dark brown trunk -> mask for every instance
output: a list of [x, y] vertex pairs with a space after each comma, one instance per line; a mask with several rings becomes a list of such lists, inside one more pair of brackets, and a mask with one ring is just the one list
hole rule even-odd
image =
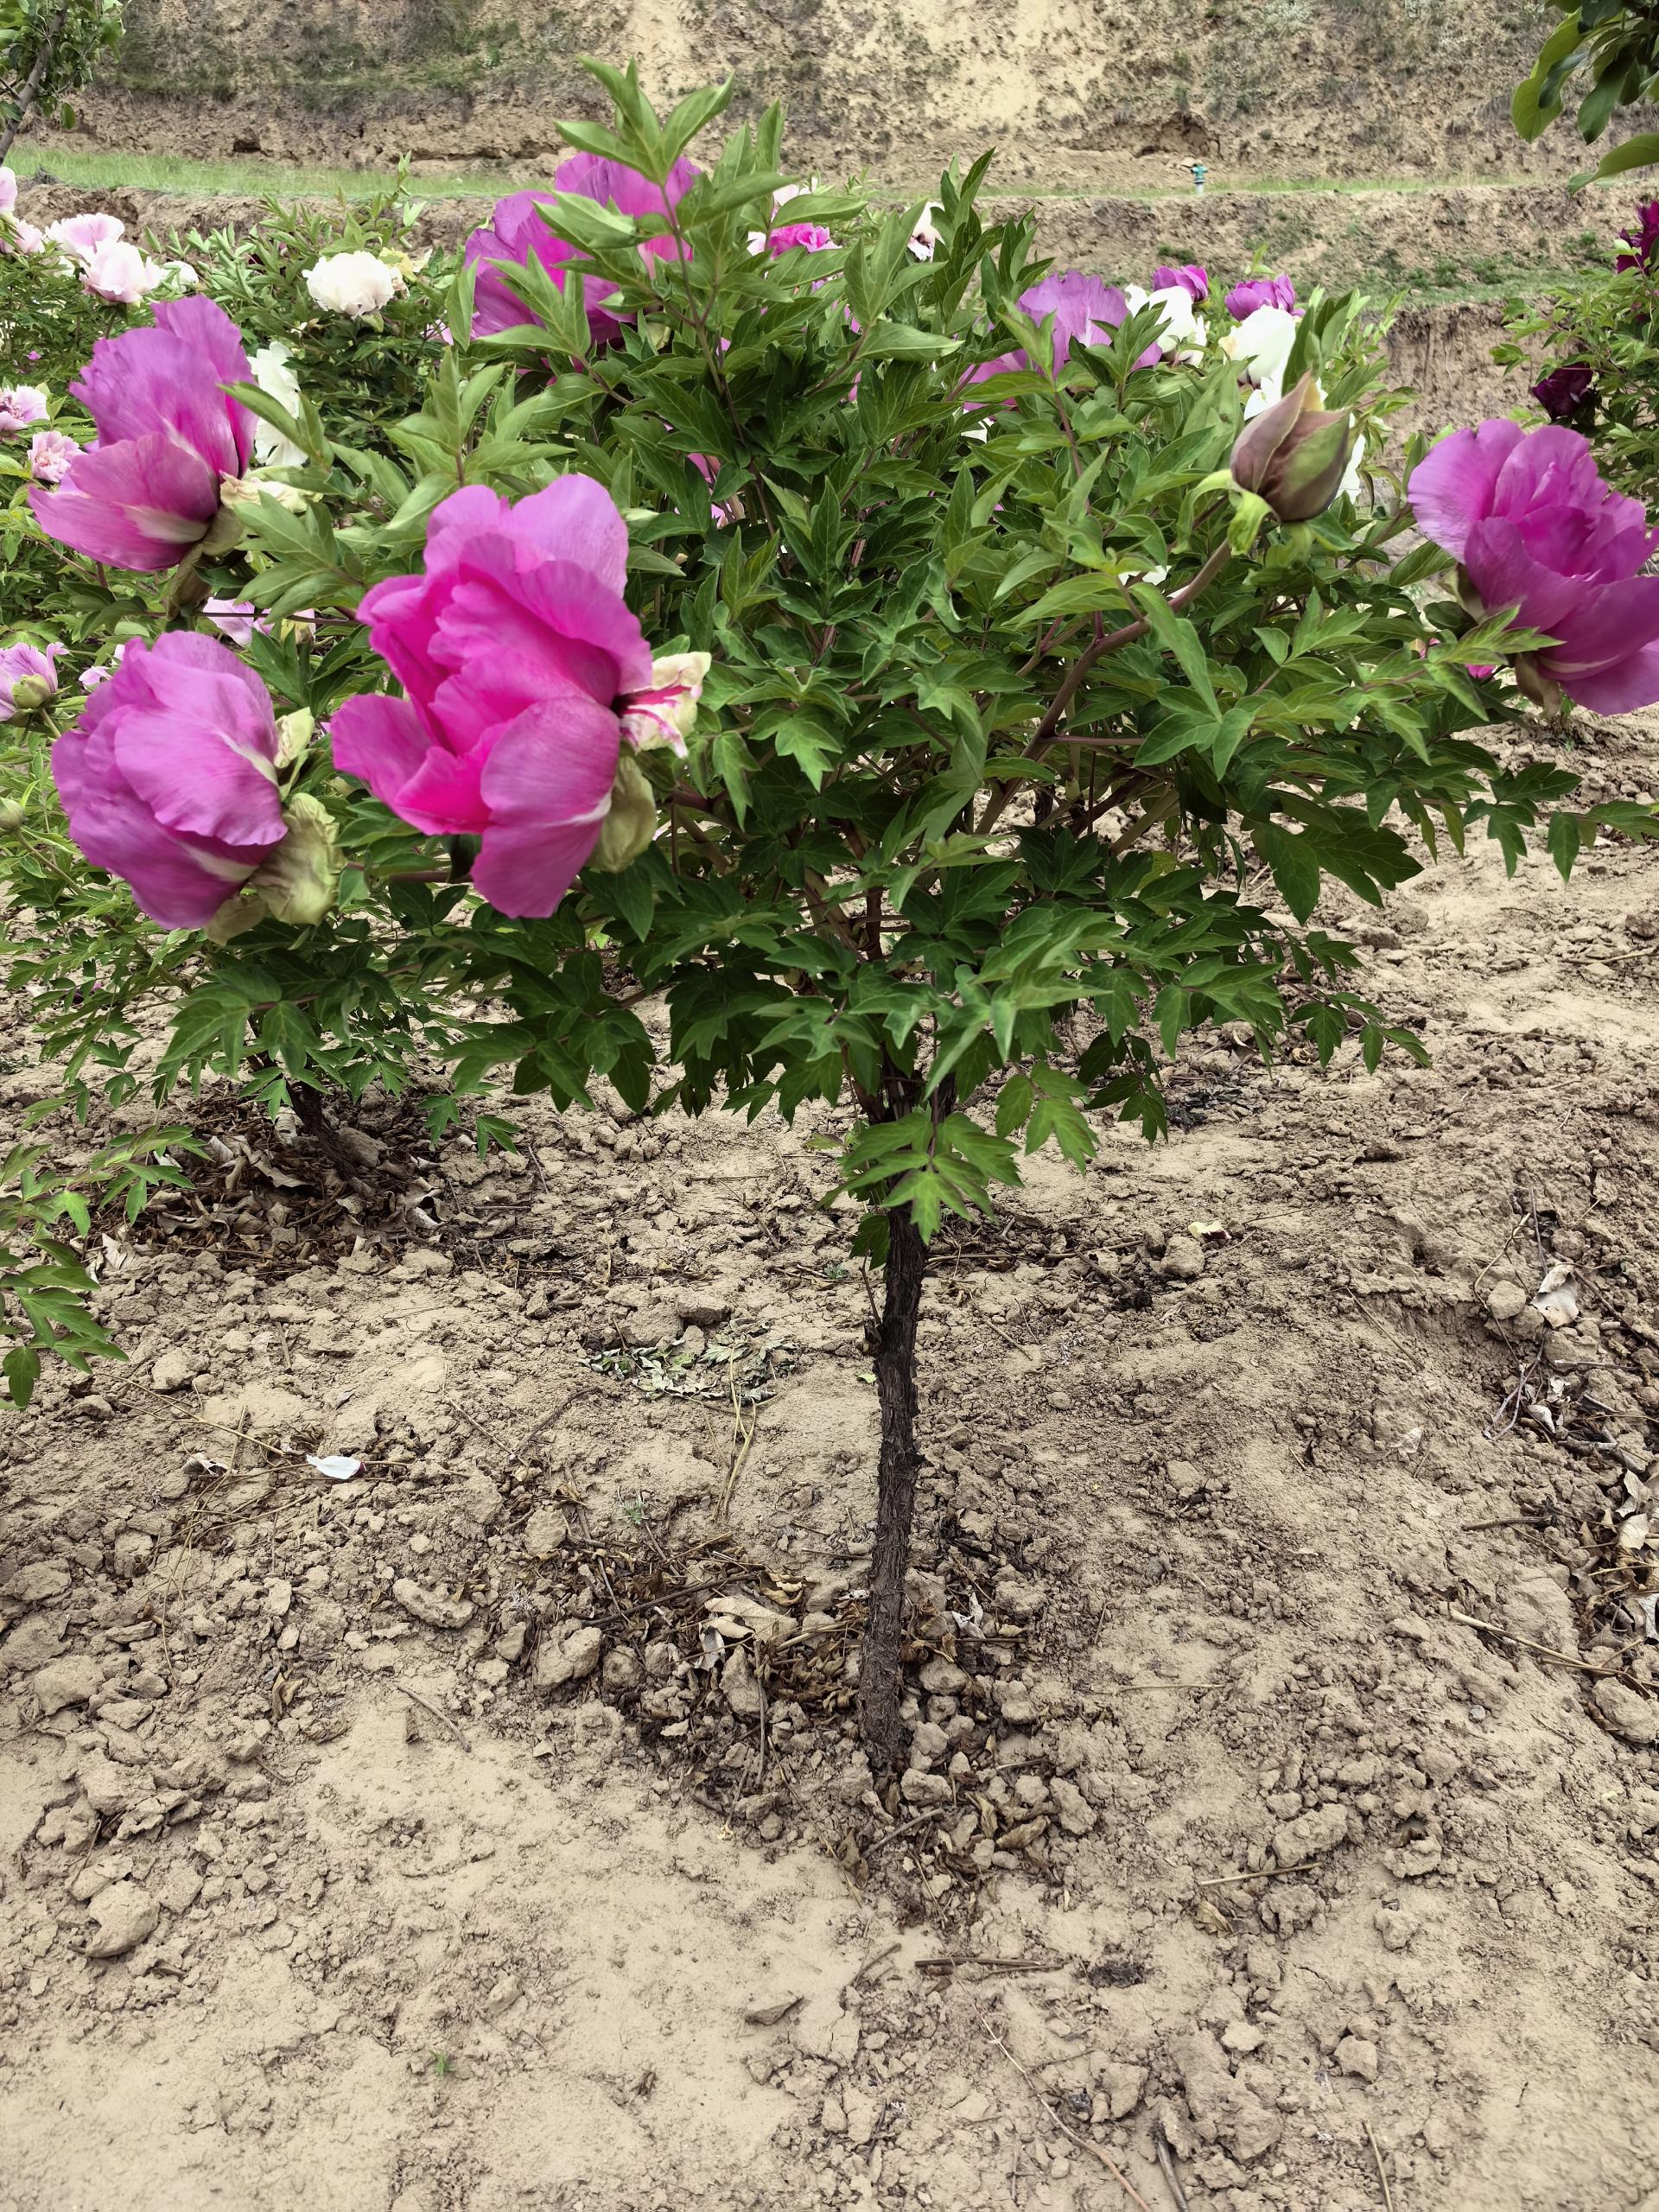
[[880, 1408], [880, 1433], [876, 1528], [869, 1588], [869, 1615], [861, 1666], [859, 1716], [863, 1745], [877, 1774], [899, 1769], [906, 1746], [900, 1719], [905, 1592], [918, 1473], [916, 1357], [917, 1336], [928, 1250], [907, 1209], [888, 1213], [888, 1244], [882, 1310], [876, 1337], [874, 1367]]
[[3, 161], [30, 118], [69, 11], [69, 0], [65, 0], [48, 28], [34, 64], [20, 93], [16, 111], [8, 124], [0, 132], [0, 161]]

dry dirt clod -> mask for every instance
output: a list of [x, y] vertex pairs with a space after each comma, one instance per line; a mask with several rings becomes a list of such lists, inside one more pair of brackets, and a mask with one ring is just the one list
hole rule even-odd
[[1610, 1726], [1626, 1741], [1643, 1748], [1659, 1741], [1659, 1701], [1645, 1698], [1619, 1681], [1605, 1680], [1597, 1682], [1592, 1694], [1595, 1705]]
[[97, 1693], [103, 1679], [99, 1662], [87, 1654], [58, 1659], [40, 1669], [30, 1680], [42, 1717], [49, 1717], [67, 1707], [86, 1704]]
[[115, 1959], [132, 1949], [153, 1932], [160, 1920], [160, 1906], [144, 1888], [131, 1880], [122, 1880], [102, 1890], [90, 1901], [89, 1914], [99, 1931], [86, 1946], [86, 1955], [92, 1959]]
[[393, 1581], [392, 1597], [406, 1613], [429, 1626], [451, 1630], [463, 1628], [473, 1618], [475, 1606], [468, 1600], [452, 1599], [442, 1593], [428, 1591], [410, 1578], [402, 1577]]
[[599, 1663], [603, 1647], [603, 1631], [592, 1626], [570, 1626], [543, 1639], [537, 1656], [534, 1673], [535, 1687], [543, 1693], [553, 1691], [592, 1675]]

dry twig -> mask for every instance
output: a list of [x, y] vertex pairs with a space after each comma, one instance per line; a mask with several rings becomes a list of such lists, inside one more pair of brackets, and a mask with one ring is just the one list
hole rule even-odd
[[1524, 1637], [1498, 1629], [1496, 1625], [1454, 1608], [1448, 1608], [1449, 1618], [1454, 1622], [1479, 1630], [1539, 1656], [1598, 1678], [1617, 1672], [1618, 1669], [1597, 1666], [1580, 1657], [1538, 1643]]
[[1154, 2124], [1152, 2130], [1152, 2141], [1161, 2174], [1176, 2207], [1176, 2212], [1191, 2212], [1191, 2208], [1175, 2167], [1172, 2151], [1161, 2126]]
[[1139, 2212], [1151, 2212], [1151, 2208], [1115, 2163], [1095, 2144], [1072, 2129], [1058, 2113], [1029, 2070], [1021, 2063], [982, 2013], [976, 2013], [982, 2030], [1014, 2066], [1052, 2120], [1074, 2145], [1094, 2158], [1118, 2184]]
[[1381, 2150], [1370, 2123], [1368, 2119], [1364, 2123], [1366, 2133], [1372, 2149], [1383, 2198], [1385, 2212], [1395, 2212], [1395, 2201]]
[[416, 1706], [423, 1710], [453, 1734], [463, 1750], [470, 1753], [473, 1748], [469, 1738], [454, 1720], [425, 1698], [396, 1678], [388, 1677], [391, 1686]]

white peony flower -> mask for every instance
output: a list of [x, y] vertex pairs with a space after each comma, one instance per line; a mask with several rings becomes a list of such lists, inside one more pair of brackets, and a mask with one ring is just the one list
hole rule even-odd
[[[302, 407], [301, 388], [290, 365], [291, 351], [283, 340], [271, 340], [250, 357], [254, 385], [297, 419]], [[263, 419], [257, 423], [254, 436], [255, 461], [263, 466], [298, 467], [306, 458], [302, 449]]]
[[1158, 340], [1166, 353], [1173, 353], [1178, 360], [1200, 359], [1205, 340], [1205, 323], [1191, 293], [1183, 286], [1176, 285], [1156, 289], [1145, 298], [1161, 310], [1162, 317]]
[[1270, 382], [1281, 391], [1295, 339], [1299, 318], [1289, 310], [1268, 304], [1255, 309], [1225, 334], [1221, 348], [1257, 386], [1265, 389]]
[[306, 273], [305, 281], [312, 299], [324, 310], [360, 319], [378, 314], [404, 286], [401, 276], [377, 256], [366, 251], [353, 251], [322, 257]]
[[934, 219], [943, 211], [938, 203], [929, 203], [923, 207], [908, 241], [908, 250], [912, 257], [921, 261], [931, 261], [934, 258], [938, 241], [938, 234]]
[[1357, 438], [1349, 462], [1339, 486], [1339, 493], [1357, 500], [1361, 496], [1360, 474], [1366, 450], [1366, 441], [1363, 435]]

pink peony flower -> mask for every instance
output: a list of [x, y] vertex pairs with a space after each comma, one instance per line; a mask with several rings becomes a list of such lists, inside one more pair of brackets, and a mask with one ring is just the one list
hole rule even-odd
[[42, 484], [56, 485], [81, 450], [67, 435], [54, 429], [35, 434], [30, 442], [30, 470], [35, 478]]
[[124, 238], [125, 226], [120, 219], [105, 213], [86, 213], [60, 219], [48, 226], [44, 235], [48, 241], [59, 246], [67, 255], [86, 266], [101, 249]]
[[56, 490], [32, 489], [29, 499], [45, 533], [95, 560], [136, 570], [157, 571], [174, 566], [207, 534], [219, 510], [221, 480], [243, 474], [252, 454], [256, 418], [223, 387], [252, 378], [238, 331], [222, 308], [200, 296], [155, 308], [155, 325], [98, 341], [81, 380], [69, 388], [95, 418], [99, 439], [74, 460]]
[[54, 749], [51, 765], [73, 838], [91, 864], [127, 880], [141, 909], [166, 929], [203, 927], [282, 841], [284, 828], [276, 777], [279, 734], [266, 689], [225, 645], [196, 633], [173, 631], [149, 645], [134, 642]]
[[40, 706], [58, 690], [54, 661], [67, 648], [60, 643], [51, 643], [42, 650], [27, 643], [0, 648], [0, 724]]
[[86, 260], [81, 280], [84, 289], [109, 304], [137, 305], [166, 280], [167, 270], [149, 259], [128, 240], [114, 239], [99, 245]]
[[120, 667], [132, 640], [124, 639], [118, 642], [108, 664], [93, 664], [84, 671], [80, 679], [81, 690], [89, 694], [99, 685], [109, 681]]
[[[471, 234], [465, 247], [465, 262], [478, 268], [474, 293], [474, 337], [492, 334], [535, 320], [502, 281], [498, 264], [539, 263], [563, 291], [565, 265], [579, 257], [579, 249], [559, 236], [538, 210], [551, 204], [551, 194], [533, 189], [508, 196], [495, 206], [490, 225]], [[554, 175], [556, 191], [582, 196], [635, 218], [668, 213], [701, 172], [683, 157], [674, 164], [665, 192], [622, 164], [582, 154], [563, 163]], [[590, 334], [595, 343], [613, 343], [620, 335], [625, 320], [601, 305], [615, 289], [607, 278], [587, 275], [582, 280]], [[674, 258], [679, 250], [667, 233], [648, 239], [642, 250], [647, 257]]]
[[773, 257], [798, 247], [811, 253], [834, 250], [837, 242], [823, 226], [810, 223], [798, 223], [775, 226], [766, 237], [766, 245]]
[[43, 233], [32, 225], [14, 216], [0, 218], [0, 255], [14, 252], [33, 256], [44, 252], [46, 243]]
[[256, 632], [267, 633], [270, 627], [270, 621], [260, 616], [251, 603], [219, 597], [210, 597], [202, 605], [201, 613], [210, 624], [234, 645], [245, 649]]
[[623, 766], [623, 717], [657, 688], [650, 651], [623, 594], [627, 555], [627, 528], [607, 490], [588, 477], [569, 474], [514, 505], [481, 486], [457, 491], [433, 512], [423, 575], [384, 581], [366, 594], [360, 608], [375, 648], [404, 686], [404, 699], [364, 695], [346, 700], [332, 718], [335, 766], [362, 779], [397, 817], [428, 835], [476, 835], [482, 840], [471, 878], [480, 894], [506, 915], [545, 917], [553, 912], [600, 842]]
[[1185, 264], [1179, 266], [1163, 265], [1154, 270], [1151, 289], [1154, 294], [1179, 288], [1185, 291], [1195, 305], [1207, 301], [1210, 289], [1206, 269], [1198, 264]]
[[1289, 276], [1281, 275], [1248, 279], [1233, 287], [1225, 296], [1224, 304], [1228, 312], [1241, 321], [1264, 305], [1290, 311], [1295, 305], [1295, 288]]
[[[1054, 319], [1052, 342], [1055, 373], [1064, 369], [1072, 344], [1109, 345], [1113, 333], [1128, 318], [1128, 305], [1123, 292], [1096, 276], [1071, 270], [1052, 274], [1020, 296], [1019, 308], [1039, 326], [1051, 315]], [[1024, 349], [1016, 349], [971, 370], [963, 383], [978, 384], [995, 375], [1033, 366]], [[1142, 354], [1136, 366], [1149, 365], [1160, 358], [1155, 345]]]
[[1484, 612], [1517, 607], [1516, 622], [1558, 641], [1533, 657], [1538, 671], [1591, 711], [1615, 715], [1659, 701], [1659, 577], [1640, 574], [1659, 544], [1659, 530], [1649, 529], [1641, 501], [1614, 493], [1599, 476], [1588, 442], [1576, 432], [1553, 424], [1526, 432], [1512, 421], [1499, 418], [1445, 438], [1414, 470], [1407, 489], [1417, 521], [1425, 534], [1459, 559], [1471, 596]]
[[0, 165], [0, 217], [10, 216], [14, 212], [17, 198], [18, 186], [16, 174], [9, 166]]
[[48, 396], [41, 388], [24, 385], [0, 386], [0, 439], [13, 435], [31, 423], [45, 420], [48, 411]]

